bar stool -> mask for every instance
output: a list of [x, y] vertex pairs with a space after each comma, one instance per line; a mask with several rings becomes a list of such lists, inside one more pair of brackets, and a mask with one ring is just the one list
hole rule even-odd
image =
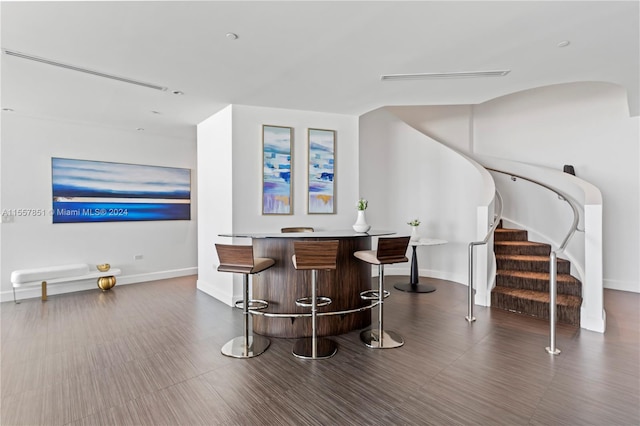
[[285, 228], [281, 228], [281, 233], [290, 233], [309, 232], [314, 232], [314, 228], [312, 227], [283, 227]]
[[377, 329], [370, 328], [361, 332], [360, 336], [365, 345], [371, 348], [393, 348], [402, 346], [404, 342], [403, 338], [394, 331], [384, 330], [383, 325], [383, 308], [384, 298], [388, 297], [390, 293], [384, 290], [383, 282], [384, 278], [384, 264], [390, 264], [408, 262], [406, 255], [410, 237], [378, 238], [377, 250], [358, 251], [354, 253], [355, 257], [363, 261], [374, 265], [378, 265], [378, 290], [371, 290], [365, 291], [360, 294], [363, 300], [378, 300], [378, 320]]
[[296, 270], [312, 270], [311, 297], [296, 299], [296, 306], [311, 307], [312, 331], [312, 336], [300, 339], [294, 344], [292, 352], [297, 357], [305, 359], [323, 359], [332, 357], [337, 351], [337, 344], [330, 339], [317, 337], [317, 308], [330, 305], [331, 299], [327, 297], [317, 296], [317, 270], [335, 270], [339, 242], [335, 240], [328, 241], [294, 241], [294, 254], [292, 258], [293, 265]]
[[249, 358], [257, 356], [264, 352], [270, 344], [270, 340], [264, 337], [255, 335], [249, 336], [249, 310], [265, 309], [268, 305], [266, 301], [249, 299], [248, 283], [250, 274], [256, 274], [269, 268], [276, 263], [272, 258], [254, 258], [252, 246], [215, 244], [220, 263], [217, 270], [221, 272], [243, 273], [243, 300], [235, 302], [235, 307], [243, 309], [244, 329], [244, 334], [229, 341], [221, 349], [222, 354], [230, 357], [241, 358]]

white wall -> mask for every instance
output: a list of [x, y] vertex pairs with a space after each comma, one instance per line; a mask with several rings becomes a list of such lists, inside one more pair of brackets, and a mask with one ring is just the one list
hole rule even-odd
[[[200, 254], [198, 288], [228, 304], [241, 297], [241, 282], [239, 277], [234, 278], [233, 292], [229, 294], [229, 274], [217, 273], [215, 267], [218, 261], [213, 246], [216, 242], [230, 243], [232, 239], [218, 236], [226, 233], [277, 232], [284, 226], [310, 226], [320, 230], [350, 229], [356, 218], [356, 203], [359, 196], [358, 185], [358, 118], [353, 116], [240, 105], [232, 105], [198, 125], [199, 201], [201, 205], [199, 231]], [[262, 128], [264, 124], [290, 127], [294, 128], [292, 177], [293, 185], [293, 215], [262, 215]], [[307, 214], [306, 190], [307, 180], [307, 128], [329, 129], [337, 131], [336, 150], [336, 214]], [[239, 239], [233, 243], [251, 243], [245, 239]]]
[[474, 107], [474, 147], [477, 154], [514, 160], [561, 170], [565, 163], [575, 166], [576, 175], [599, 188], [603, 199], [603, 270], [605, 287], [640, 293], [640, 268], [638, 262], [640, 255], [640, 182], [639, 141], [640, 117], [629, 117], [625, 91], [619, 86], [601, 83], [576, 83], [540, 88], [502, 97]]
[[394, 106], [385, 108], [414, 128], [429, 136], [435, 140], [461, 152], [469, 154], [473, 152], [473, 122], [472, 105], [450, 105], [448, 106]]
[[[282, 109], [234, 105], [233, 109], [234, 191], [234, 231], [265, 232], [279, 231], [283, 226], [311, 226], [320, 230], [350, 229], [356, 218], [356, 203], [358, 199], [358, 118], [354, 116]], [[293, 186], [293, 215], [262, 215], [262, 124], [294, 127], [294, 142], [292, 166]], [[336, 215], [318, 214], [307, 215], [307, 159], [308, 147], [307, 128], [336, 130], [335, 182], [336, 186]]]
[[[420, 247], [418, 253], [420, 274], [467, 283], [468, 258], [467, 247], [469, 242], [477, 240], [477, 206], [490, 204], [493, 191], [487, 194], [483, 174], [463, 156], [419, 132], [402, 121], [385, 109], [379, 109], [364, 115], [360, 119], [360, 181], [361, 195], [370, 200], [367, 215], [368, 222], [378, 229], [390, 229], [407, 236], [411, 230], [406, 223], [416, 217], [422, 221], [420, 232], [423, 236], [447, 240], [448, 244], [442, 246]], [[408, 264], [386, 268], [390, 272], [408, 274], [410, 269]]]
[[[2, 175], [1, 200], [2, 209], [52, 209], [51, 179], [51, 157], [59, 157], [188, 168], [192, 169], [192, 219], [187, 221], [121, 222], [73, 224], [53, 224], [50, 215], [36, 217], [12, 217], [8, 223], [2, 223], [1, 292], [2, 301], [12, 299], [10, 277], [12, 270], [73, 263], [96, 264], [106, 262], [123, 270], [123, 275], [118, 278], [118, 285], [196, 273], [196, 248], [197, 228], [196, 201], [195, 141], [174, 139], [133, 130], [129, 132], [109, 128], [27, 117], [15, 114], [3, 114], [1, 171]], [[95, 282], [79, 282], [74, 284], [52, 285], [49, 289], [50, 294], [97, 287]], [[27, 288], [18, 297], [36, 297], [40, 290], [36, 288]], [[144, 255], [143, 260], [133, 261], [136, 254]]]
[[234, 296], [234, 274], [220, 274], [216, 272], [217, 262], [217, 256], [214, 243], [218, 242], [227, 244], [231, 242], [226, 239], [218, 237], [218, 233], [229, 232], [233, 229], [233, 171], [232, 106], [229, 106], [201, 123], [197, 126], [198, 178], [198, 216], [200, 220], [198, 224], [198, 273], [197, 288], [226, 303], [231, 304]]

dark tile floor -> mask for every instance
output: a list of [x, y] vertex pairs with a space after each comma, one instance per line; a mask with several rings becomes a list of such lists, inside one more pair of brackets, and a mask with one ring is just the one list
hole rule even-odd
[[321, 361], [300, 360], [291, 355], [292, 340], [273, 339], [269, 350], [257, 358], [242, 360], [224, 357], [219, 350], [226, 341], [241, 333], [241, 313], [196, 290], [194, 276], [118, 287], [109, 292], [89, 291], [50, 297], [45, 304], [36, 299], [1, 304], [1, 425], [283, 425], [640, 425], [640, 295], [605, 289], [608, 329], [605, 335], [560, 325], [556, 344], [563, 352], [558, 356], [547, 355], [548, 323], [476, 306], [477, 323], [466, 323], [466, 287], [447, 281], [420, 279], [438, 287], [435, 293], [417, 294], [398, 292], [391, 284], [404, 278], [389, 276], [385, 282], [392, 295], [385, 303], [385, 326], [402, 334], [406, 342], [400, 349], [372, 350], [361, 345], [357, 331], [335, 337], [340, 349], [336, 357]]

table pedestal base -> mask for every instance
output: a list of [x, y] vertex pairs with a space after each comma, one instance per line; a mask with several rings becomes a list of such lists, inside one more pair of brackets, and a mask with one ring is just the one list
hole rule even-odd
[[437, 289], [434, 286], [426, 284], [420, 284], [419, 281], [418, 268], [416, 252], [416, 244], [411, 244], [412, 246], [411, 271], [409, 283], [400, 283], [393, 285], [396, 289], [407, 292], [420, 293], [428, 293], [433, 292]]
[[428, 293], [436, 291], [436, 287], [432, 286], [432, 285], [416, 283], [417, 284], [407, 283], [400, 283], [393, 285], [396, 289], [407, 292], [420, 293]]

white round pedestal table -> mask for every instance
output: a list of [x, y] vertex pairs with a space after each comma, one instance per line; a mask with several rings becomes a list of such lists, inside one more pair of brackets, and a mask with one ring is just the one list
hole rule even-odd
[[428, 284], [420, 284], [419, 281], [418, 267], [416, 251], [417, 246], [425, 246], [446, 244], [448, 241], [444, 240], [427, 238], [420, 238], [420, 239], [408, 242], [412, 247], [412, 255], [411, 264], [410, 283], [398, 283], [393, 286], [397, 289], [405, 292], [424, 293], [428, 293], [433, 292], [437, 289], [433, 286]]

